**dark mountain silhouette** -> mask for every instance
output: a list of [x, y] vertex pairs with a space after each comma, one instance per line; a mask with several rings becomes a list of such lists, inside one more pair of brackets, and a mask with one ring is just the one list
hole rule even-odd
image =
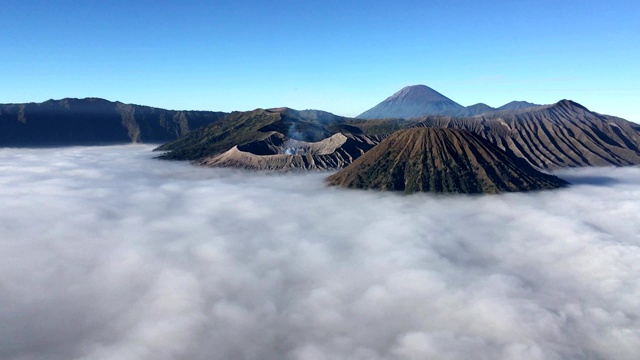
[[395, 132], [347, 167], [327, 179], [329, 184], [352, 188], [402, 191], [407, 193], [420, 192], [459, 193], [493, 193], [550, 189], [566, 186], [566, 182], [554, 176], [539, 172], [520, 158], [508, 154], [486, 140], [474, 133], [462, 130], [427, 128], [415, 128]]
[[42, 103], [10, 104], [0, 105], [0, 146], [47, 146], [143, 142], [150, 143], [160, 143], [170, 141], [187, 134], [192, 130], [219, 120], [227, 113], [204, 111], [175, 111], [109, 101], [97, 98], [74, 99], [68, 98], [60, 100], [50, 100]]
[[365, 119], [400, 118], [406, 118], [417, 117], [427, 115], [436, 115], [440, 114], [449, 115], [454, 115], [464, 109], [464, 107], [425, 85], [414, 85], [405, 87], [371, 109], [366, 111], [356, 118]]

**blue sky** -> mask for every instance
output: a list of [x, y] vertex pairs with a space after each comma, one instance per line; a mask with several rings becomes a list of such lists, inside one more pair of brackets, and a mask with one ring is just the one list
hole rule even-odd
[[6, 0], [2, 2], [3, 19], [0, 23], [0, 80], [0, 102], [35, 102], [66, 97], [97, 97], [165, 108], [226, 111], [283, 106], [321, 109], [352, 117], [370, 108], [405, 85], [426, 84], [465, 106], [480, 102], [496, 107], [515, 99], [548, 104], [568, 97], [596, 111], [640, 122], [640, 1], [494, 1], [486, 2], [454, 0], [440, 1], [285, 1], [52, 1]]

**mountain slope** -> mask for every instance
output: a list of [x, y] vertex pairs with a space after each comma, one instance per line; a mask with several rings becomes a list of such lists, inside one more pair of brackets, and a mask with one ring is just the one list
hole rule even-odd
[[[222, 154], [236, 146], [242, 149], [244, 144], [264, 142], [273, 132], [278, 133], [287, 139], [310, 142], [318, 142], [337, 133], [359, 137], [370, 136], [365, 142], [375, 143], [392, 132], [411, 127], [427, 127], [461, 129], [475, 132], [508, 153], [525, 159], [532, 165], [541, 169], [554, 169], [566, 167], [615, 165], [619, 166], [640, 164], [640, 125], [615, 117], [597, 114], [572, 101], [564, 100], [552, 105], [490, 112], [471, 117], [459, 118], [448, 116], [432, 116], [408, 119], [384, 119], [370, 120], [345, 118], [321, 111], [298, 111], [286, 108], [264, 110], [260, 109], [250, 112], [235, 112], [222, 119], [177, 140], [161, 146], [157, 150], [170, 151], [160, 156], [165, 159], [186, 160], [200, 160]], [[349, 158], [336, 162], [338, 167], [343, 167], [355, 158], [352, 152]], [[265, 166], [280, 168], [282, 166], [270, 164]], [[270, 154], [254, 153], [261, 156]], [[209, 161], [217, 165], [222, 163]]]
[[495, 146], [472, 132], [450, 129], [416, 128], [395, 132], [343, 170], [327, 178], [329, 184], [352, 188], [403, 191], [407, 193], [420, 192], [473, 193], [491, 193], [550, 189], [566, 186], [566, 182], [554, 176], [539, 172], [521, 159], [503, 152]]
[[579, 104], [566, 99], [552, 105], [516, 110], [495, 112], [469, 118], [437, 117], [426, 117], [412, 126], [461, 129], [474, 132], [511, 154], [526, 159], [530, 164], [543, 169], [553, 169], [567, 167], [590, 166], [620, 166], [640, 164], [640, 125], [621, 119], [592, 112]]
[[312, 110], [297, 111], [289, 108], [277, 108], [273, 109], [258, 109], [247, 112], [233, 112], [220, 121], [216, 122], [192, 132], [188, 135], [177, 140], [160, 146], [155, 150], [168, 152], [160, 156], [164, 159], [179, 160], [196, 160], [221, 154], [231, 149], [235, 146], [263, 140], [273, 133], [277, 133], [288, 139], [309, 142], [318, 142], [340, 132], [350, 133], [354, 132], [359, 133], [363, 132], [358, 128], [342, 125], [350, 120], [327, 112]]
[[326, 112], [314, 110], [299, 111], [287, 108], [276, 108], [272, 109], [258, 109], [248, 112], [234, 112], [222, 120], [197, 130], [173, 142], [161, 146], [155, 150], [169, 151], [159, 157], [164, 159], [181, 160], [191, 160], [196, 164], [211, 167], [228, 167], [258, 170], [269, 170], [286, 171], [296, 169], [317, 170], [338, 169], [347, 165], [377, 144], [382, 137], [362, 135], [361, 129], [343, 124], [351, 120]]
[[212, 123], [222, 118], [227, 114], [220, 112], [196, 111], [175, 111], [110, 101], [96, 98], [76, 99], [50, 100], [42, 103], [10, 104], [0, 105], [0, 146], [42, 146], [108, 143], [120, 143], [141, 142], [154, 143], [170, 141], [186, 134], [194, 129]]
[[265, 135], [264, 139], [241, 145], [237, 145], [224, 153], [199, 159], [195, 164], [211, 167], [228, 167], [255, 170], [270, 170], [283, 171], [304, 169], [305, 170], [326, 170], [339, 169], [349, 164], [369, 150], [379, 142], [379, 138], [338, 133], [318, 142], [309, 142], [293, 140], [277, 132], [272, 132]]
[[438, 114], [455, 114], [464, 109], [464, 107], [425, 85], [406, 86], [374, 107], [356, 117], [360, 119], [404, 118], [418, 117], [420, 116]]

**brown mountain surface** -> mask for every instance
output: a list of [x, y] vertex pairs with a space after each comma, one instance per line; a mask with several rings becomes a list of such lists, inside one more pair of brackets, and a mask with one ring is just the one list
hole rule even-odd
[[194, 163], [210, 167], [229, 167], [256, 170], [270, 170], [285, 171], [297, 169], [316, 170], [340, 169], [349, 164], [379, 143], [379, 138], [338, 133], [318, 142], [308, 142], [291, 139], [278, 132], [272, 132], [265, 135], [263, 139], [236, 146], [223, 153], [199, 159]]
[[531, 108], [501, 111], [468, 118], [458, 118], [443, 116], [429, 116], [408, 125], [417, 126], [460, 129], [472, 131], [493, 143], [510, 154], [526, 159], [530, 164], [542, 169], [554, 169], [566, 167], [595, 166], [622, 166], [640, 164], [640, 125], [622, 119], [593, 112], [577, 103], [567, 100], [563, 100], [555, 104]]
[[275, 108], [273, 109], [259, 109], [243, 112], [233, 112], [221, 120], [192, 132], [187, 136], [165, 144], [157, 148], [158, 151], [167, 151], [159, 158], [173, 160], [197, 160], [221, 154], [237, 146], [263, 140], [273, 132], [277, 132], [290, 139], [309, 142], [317, 142], [327, 138], [339, 132], [362, 132], [359, 128], [353, 127], [349, 130], [341, 128], [348, 119], [326, 112], [315, 110], [308, 110], [298, 111], [287, 108]]
[[554, 176], [539, 172], [523, 160], [505, 152], [476, 134], [469, 131], [450, 129], [424, 128], [417, 128], [397, 131], [359, 158], [346, 168], [327, 178], [329, 184], [352, 188], [403, 191], [407, 193], [420, 192], [459, 193], [493, 193], [550, 189], [566, 186], [566, 182]]

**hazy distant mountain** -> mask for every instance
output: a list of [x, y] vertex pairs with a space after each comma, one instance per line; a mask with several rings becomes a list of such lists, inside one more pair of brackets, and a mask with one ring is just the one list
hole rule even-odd
[[566, 186], [566, 182], [556, 177], [539, 172], [520, 158], [506, 153], [476, 134], [464, 130], [425, 128], [415, 128], [395, 132], [346, 168], [328, 178], [328, 184], [354, 188], [401, 191], [408, 192], [491, 193], [550, 189]]
[[365, 119], [398, 118], [406, 118], [417, 117], [427, 115], [436, 115], [440, 114], [447, 115], [453, 115], [464, 109], [464, 107], [425, 85], [414, 85], [405, 87], [371, 109], [366, 111], [356, 118]]
[[424, 85], [414, 85], [405, 87], [371, 109], [366, 111], [356, 118], [363, 119], [410, 118], [433, 115], [444, 115], [460, 117], [468, 117], [501, 110], [515, 110], [539, 106], [535, 104], [523, 101], [513, 101], [498, 108], [494, 108], [483, 103], [480, 103], [465, 107], [457, 103], [434, 90]]
[[0, 146], [44, 146], [143, 142], [150, 143], [161, 143], [176, 139], [194, 129], [214, 122], [224, 117], [227, 113], [204, 111], [175, 111], [109, 101], [97, 98], [88, 98], [82, 99], [68, 98], [60, 100], [50, 100], [42, 103], [8, 104], [0, 104]]
[[512, 101], [496, 109], [497, 110], [515, 110], [527, 108], [536, 107], [542, 106], [542, 105], [530, 103], [531, 102], [521, 101]]
[[487, 105], [483, 103], [477, 103], [479, 104], [471, 105], [459, 110], [457, 113], [456, 113], [452, 115], [459, 116], [473, 116], [493, 111], [497, 110], [496, 109]]

